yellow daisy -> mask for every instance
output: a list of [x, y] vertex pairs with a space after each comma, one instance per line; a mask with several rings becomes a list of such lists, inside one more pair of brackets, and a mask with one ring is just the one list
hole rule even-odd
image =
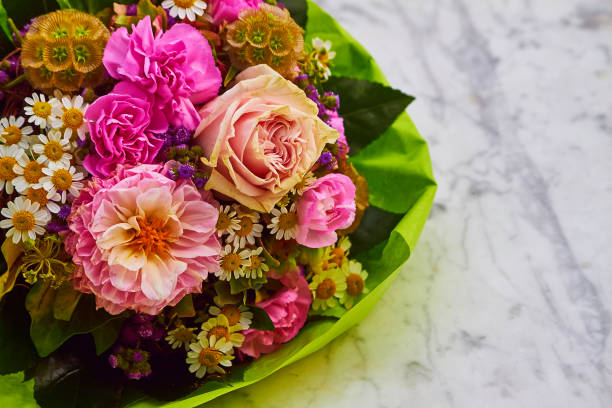
[[189, 365], [189, 371], [194, 374], [199, 378], [203, 378], [207, 373], [211, 373], [225, 374], [225, 370], [221, 366], [226, 367], [230, 367], [234, 358], [232, 354], [233, 349], [231, 343], [226, 343], [224, 338], [218, 339], [211, 337], [210, 341], [207, 337], [203, 337], [190, 345], [190, 351], [188, 352], [186, 361]]
[[337, 268], [330, 268], [332, 269], [323, 270], [319, 273], [314, 275], [309, 286], [313, 296], [312, 309], [316, 311], [319, 309], [324, 310], [336, 306], [337, 302], [336, 298], [342, 298], [347, 288], [345, 276], [341, 270]]
[[210, 315], [216, 316], [223, 315], [227, 318], [229, 326], [233, 326], [239, 324], [242, 328], [243, 331], [249, 328], [253, 318], [253, 313], [249, 311], [248, 306], [242, 305], [227, 304], [222, 306], [218, 305], [210, 306], [209, 311]]
[[194, 334], [195, 328], [188, 328], [181, 324], [176, 329], [169, 331], [165, 339], [170, 345], [173, 349], [177, 349], [183, 345], [187, 352], [190, 348], [190, 344], [196, 339], [196, 335]]
[[214, 274], [221, 280], [228, 281], [233, 278], [237, 279], [244, 276], [244, 268], [250, 266], [250, 250], [246, 249], [239, 252], [240, 248], [233, 247], [230, 245], [226, 245], [222, 251], [220, 257], [220, 269]]
[[34, 153], [40, 155], [50, 167], [62, 167], [69, 166], [72, 158], [72, 154], [66, 153], [72, 149], [70, 141], [70, 137], [66, 136], [62, 137], [61, 131], [53, 130], [46, 136], [42, 134], [38, 136], [40, 143], [33, 145], [32, 149]]
[[218, 314], [216, 318], [211, 318], [202, 324], [201, 329], [202, 331], [198, 334], [198, 338], [206, 337], [210, 340], [212, 338], [221, 339], [223, 338], [228, 343], [235, 347], [241, 347], [244, 340], [244, 335], [239, 332], [243, 329], [241, 324], [230, 325], [227, 317], [223, 314]]
[[340, 303], [344, 305], [347, 310], [352, 308], [357, 298], [363, 293], [368, 293], [369, 291], [365, 286], [365, 281], [368, 277], [368, 273], [362, 269], [362, 265], [358, 262], [354, 260], [349, 260], [348, 265], [346, 279], [346, 291], [343, 297], [340, 299]]

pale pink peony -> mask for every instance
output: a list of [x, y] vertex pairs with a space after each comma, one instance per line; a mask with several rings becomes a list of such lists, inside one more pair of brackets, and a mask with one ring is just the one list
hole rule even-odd
[[155, 113], [152, 97], [138, 87], [128, 82], [123, 81], [117, 84], [112, 92], [99, 98], [89, 106], [84, 116], [88, 123], [92, 145], [90, 152], [83, 161], [83, 165], [89, 173], [97, 177], [108, 177], [118, 165], [129, 164], [133, 165], [142, 163], [147, 164], [152, 163], [163, 144], [163, 140], [155, 136], [156, 133], [162, 133], [167, 130], [168, 124], [164, 116]]
[[240, 351], [245, 354], [258, 359], [261, 354], [267, 354], [276, 350], [283, 344], [295, 337], [306, 322], [307, 316], [312, 300], [307, 282], [299, 271], [287, 273], [281, 280], [284, 287], [272, 295], [269, 299], [259, 302], [257, 306], [264, 309], [270, 317], [276, 329], [272, 331], [266, 331], [251, 329], [242, 332], [245, 338]]
[[213, 24], [218, 25], [224, 22], [231, 23], [237, 19], [241, 11], [248, 8], [255, 9], [264, 1], [262, 0], [209, 0], [208, 2], [209, 12], [213, 19]]
[[318, 179], [308, 187], [298, 202], [297, 210], [298, 214], [297, 243], [312, 248], [319, 248], [333, 245], [337, 240], [336, 230], [347, 228], [354, 222], [356, 208], [355, 199], [356, 188], [350, 178], [342, 174], [332, 173]]
[[232, 198], [253, 210], [269, 212], [282, 197], [299, 182], [316, 161], [327, 143], [332, 143], [338, 138], [338, 132], [327, 125], [317, 117], [318, 109], [315, 103], [308, 98], [302, 90], [266, 65], [259, 65], [245, 69], [236, 78], [237, 84], [222, 95], [211, 101], [200, 110], [202, 120], [194, 136], [195, 142], [201, 146], [206, 157], [205, 163], [214, 169], [205, 187]]
[[147, 92], [155, 96], [156, 105], [165, 115], [172, 125], [195, 129], [200, 121], [193, 104], [201, 104], [215, 97], [221, 85], [221, 74], [215, 64], [215, 60], [208, 42], [198, 30], [187, 24], [180, 23], [174, 25], [166, 32], [159, 31], [156, 35], [153, 34], [150, 16], [145, 16], [133, 29], [131, 35], [124, 26], [116, 30], [109, 39], [104, 52], [103, 62], [112, 78], [133, 82]]
[[218, 215], [217, 204], [207, 192], [203, 197], [190, 180], [173, 181], [162, 174], [166, 169], [158, 165], [141, 165], [133, 168], [120, 167], [113, 178], [103, 180], [94, 178], [73, 204], [65, 246], [75, 262], [74, 285], [76, 290], [95, 294], [97, 306], [102, 307], [112, 314], [117, 314], [127, 309], [150, 314], [158, 314], [164, 306], [177, 304], [187, 293], [200, 293], [203, 280], [219, 269], [218, 257], [221, 248], [215, 233], [215, 227]]

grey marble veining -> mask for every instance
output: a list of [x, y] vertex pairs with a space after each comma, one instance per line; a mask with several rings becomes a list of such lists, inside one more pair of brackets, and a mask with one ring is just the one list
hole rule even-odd
[[430, 0], [321, 0], [317, 2], [335, 17], [375, 56], [392, 85], [418, 97], [408, 111], [430, 145], [439, 189], [432, 214], [414, 254], [391, 289], [366, 320], [320, 352], [285, 369], [261, 383], [219, 399], [205, 407], [385, 407], [612, 407], [612, 249], [612, 2], [599, 0]]

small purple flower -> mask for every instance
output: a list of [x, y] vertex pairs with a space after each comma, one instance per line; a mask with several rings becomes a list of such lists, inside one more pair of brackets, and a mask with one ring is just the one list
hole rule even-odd
[[185, 179], [189, 179], [194, 175], [195, 171], [195, 170], [191, 165], [187, 164], [182, 164], [178, 169], [178, 173], [179, 177]]
[[176, 180], [176, 174], [174, 169], [169, 169], [166, 174], [168, 178], [172, 180]]
[[126, 15], [129, 16], [136, 16], [138, 12], [137, 5], [138, 4], [131, 4], [127, 6]]
[[193, 180], [193, 181], [195, 185], [198, 189], [202, 189], [204, 187], [205, 183], [205, 182], [204, 178], [198, 177]]
[[174, 143], [173, 144], [177, 145], [184, 144], [188, 143], [191, 139], [192, 132], [184, 126], [179, 126], [181, 127], [176, 128], [174, 139]]
[[136, 351], [135, 351], [133, 355], [133, 360], [136, 362], [141, 362], [143, 358], [142, 354], [140, 352]]
[[332, 162], [333, 158], [333, 157], [331, 153], [332, 152], [326, 151], [322, 153], [318, 160], [318, 162], [322, 165], [327, 165]]
[[338, 110], [340, 106], [340, 102], [339, 95], [336, 94], [332, 92], [325, 92], [322, 98], [321, 98], [323, 103], [326, 107], [327, 109], [334, 110]]
[[112, 354], [110, 356], [109, 354], [108, 361], [109, 363], [112, 368], [117, 368], [118, 366], [118, 360], [116, 355]]
[[308, 98], [309, 98], [315, 102], [318, 102], [320, 96], [318, 90], [312, 85], [308, 85], [304, 90]]
[[142, 373], [138, 372], [130, 372], [126, 373], [126, 375], [129, 379], [136, 380], [140, 380], [140, 379], [145, 376]]
[[77, 139], [76, 141], [78, 146], [80, 147], [84, 147], [87, 143], [87, 139], [85, 138], [77, 137]]
[[57, 214], [59, 218], [63, 219], [64, 220], [70, 215], [71, 211], [71, 207], [69, 205], [66, 205], [62, 206]]
[[55, 233], [68, 230], [68, 229], [67, 225], [53, 221], [48, 223], [46, 227], [48, 231]]
[[141, 338], [146, 339], [147, 339], [153, 336], [154, 332], [152, 327], [148, 325], [141, 325], [138, 329], [138, 334]]

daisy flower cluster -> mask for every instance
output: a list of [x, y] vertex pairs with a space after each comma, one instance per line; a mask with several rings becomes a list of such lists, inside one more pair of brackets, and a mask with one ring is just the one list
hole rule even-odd
[[51, 98], [39, 92], [25, 98], [24, 116], [8, 116], [0, 119], [0, 187], [9, 197], [6, 207], [1, 210], [3, 218], [0, 222], [0, 227], [8, 230], [6, 234], [16, 244], [27, 239], [34, 240], [45, 233], [45, 228], [55, 232], [64, 228], [63, 222], [70, 211], [70, 202], [80, 194], [85, 176], [80, 169], [75, 153], [80, 142], [86, 137], [87, 127], [84, 114], [88, 106], [81, 95], [70, 97], [57, 92]]

